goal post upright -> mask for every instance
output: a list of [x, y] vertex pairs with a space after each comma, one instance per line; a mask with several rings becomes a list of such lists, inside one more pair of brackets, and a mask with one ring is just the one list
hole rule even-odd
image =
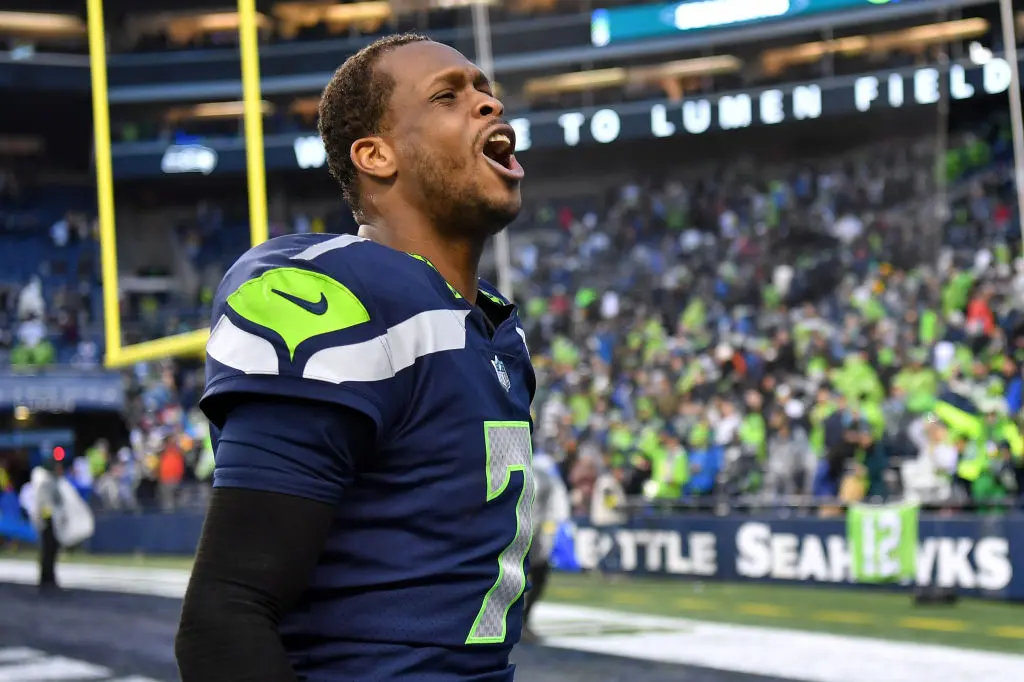
[[238, 0], [240, 50], [243, 93], [243, 108], [246, 154], [247, 183], [251, 245], [255, 246], [268, 239], [268, 227], [265, 170], [262, 102], [260, 82], [258, 34], [256, 0]]
[[1018, 58], [1016, 17], [1014, 12], [1012, 0], [999, 0], [1003, 40], [1006, 60], [1010, 67], [1010, 85], [1008, 93], [1013, 151], [1014, 182], [1018, 204], [1018, 217], [1022, 240], [1022, 248], [1024, 248], [1024, 116], [1022, 112], [1020, 72]]
[[87, 16], [94, 137], [94, 154], [96, 175], [99, 240], [101, 259], [101, 274], [106, 360], [108, 365], [117, 357], [121, 349], [121, 331], [118, 292], [118, 281], [114, 205], [106, 56], [106, 38], [103, 11], [103, 0], [87, 0]]
[[[106, 348], [104, 363], [107, 368], [119, 368], [142, 362], [173, 356], [202, 354], [209, 335], [209, 329], [201, 329], [126, 346], [122, 344], [117, 252], [106, 50], [106, 36], [103, 13], [103, 0], [87, 0], [87, 13], [94, 128], [94, 154], [95, 160], [105, 344]], [[258, 29], [255, 0], [237, 0], [242, 81], [250, 232], [250, 244], [255, 245], [267, 240], [268, 232], [264, 149], [259, 62]]]

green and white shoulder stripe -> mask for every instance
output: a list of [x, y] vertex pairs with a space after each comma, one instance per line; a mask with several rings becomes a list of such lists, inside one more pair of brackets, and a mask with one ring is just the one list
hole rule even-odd
[[[208, 356], [216, 362], [247, 374], [277, 375], [285, 372], [305, 378], [333, 383], [381, 381], [392, 377], [426, 355], [465, 348], [467, 310], [437, 309], [422, 310], [397, 323], [387, 324], [383, 319], [371, 319], [375, 306], [343, 282], [324, 273], [325, 268], [309, 269], [305, 265], [335, 251], [366, 242], [363, 238], [346, 234], [320, 242], [282, 261], [282, 267], [273, 268], [245, 282], [224, 299], [225, 307], [215, 323], [207, 347]], [[298, 367], [294, 365], [298, 347], [309, 340], [365, 326], [358, 341], [338, 344], [316, 350]], [[252, 325], [231, 318], [226, 309]], [[287, 353], [278, 353], [282, 345]]]

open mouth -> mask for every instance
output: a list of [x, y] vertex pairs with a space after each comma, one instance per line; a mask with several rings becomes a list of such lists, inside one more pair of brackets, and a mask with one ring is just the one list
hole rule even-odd
[[483, 155], [498, 173], [507, 179], [519, 181], [524, 175], [524, 170], [515, 157], [515, 134], [513, 129], [506, 125], [500, 125], [491, 130], [485, 140], [482, 150]]

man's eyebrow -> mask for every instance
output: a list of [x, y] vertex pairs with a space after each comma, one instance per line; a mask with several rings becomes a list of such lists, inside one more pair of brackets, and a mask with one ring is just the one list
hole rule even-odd
[[478, 89], [484, 88], [489, 89], [491, 88], [491, 81], [483, 72], [478, 69], [475, 69], [473, 81], [474, 87]]
[[471, 71], [463, 67], [452, 67], [442, 72], [429, 81], [428, 85], [428, 89], [432, 89], [437, 86], [442, 84], [456, 87], [463, 86], [471, 80], [474, 88], [480, 89], [483, 88], [490, 89], [491, 85], [490, 81], [484, 73], [477, 68], [473, 67]]

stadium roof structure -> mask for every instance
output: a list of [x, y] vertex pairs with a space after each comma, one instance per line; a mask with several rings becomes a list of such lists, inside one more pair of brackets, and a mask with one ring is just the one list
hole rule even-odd
[[[107, 14], [116, 13], [129, 13], [133, 12], [148, 13], [163, 11], [196, 9], [229, 10], [235, 9], [235, 3], [231, 0], [104, 0], [104, 7]], [[72, 13], [84, 17], [86, 9], [83, 0], [4, 0], [3, 11], [10, 11]], [[268, 12], [276, 2], [272, 0], [256, 0], [257, 11]]]

